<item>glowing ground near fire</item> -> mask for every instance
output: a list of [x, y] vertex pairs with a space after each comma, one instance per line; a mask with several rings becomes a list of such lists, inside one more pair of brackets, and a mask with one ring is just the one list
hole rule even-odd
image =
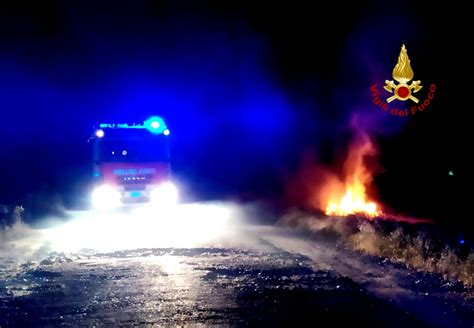
[[[257, 205], [241, 205], [233, 203], [186, 204], [167, 216], [145, 210], [103, 215], [87, 212], [70, 213], [71, 219], [67, 222], [50, 223], [48, 228], [34, 229], [19, 222], [1, 231], [0, 258], [0, 326], [59, 325], [173, 325], [177, 324], [256, 325], [279, 325], [302, 324], [315, 317], [338, 324], [363, 324], [367, 326], [421, 326], [425, 325], [471, 327], [474, 321], [474, 307], [469, 288], [454, 280], [445, 280], [441, 274], [407, 268], [403, 262], [389, 259], [388, 253], [381, 252], [386, 247], [396, 248], [396, 240], [406, 238], [400, 228], [387, 236], [382, 235], [372, 221], [313, 217], [308, 214], [296, 212], [284, 215], [276, 226], [259, 224], [262, 217], [271, 215]], [[447, 255], [438, 261], [440, 267], [455, 267]], [[469, 275], [469, 262], [463, 262], [458, 271]], [[411, 261], [417, 261], [414, 252]]]

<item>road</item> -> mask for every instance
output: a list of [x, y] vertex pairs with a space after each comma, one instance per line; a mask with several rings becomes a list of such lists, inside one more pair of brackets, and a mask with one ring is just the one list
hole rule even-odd
[[474, 327], [474, 301], [466, 295], [466, 289], [460, 284], [447, 283], [440, 276], [414, 271], [381, 258], [363, 255], [328, 240], [319, 240], [282, 226], [255, 224], [250, 216], [235, 205], [221, 204], [187, 206], [169, 223], [142, 213], [128, 213], [118, 216], [98, 217], [88, 213], [74, 214], [74, 220], [41, 229], [23, 226], [2, 236], [5, 240], [0, 255], [0, 327], [58, 326], [173, 326], [177, 325], [262, 326], [314, 326], [363, 325], [367, 327]]

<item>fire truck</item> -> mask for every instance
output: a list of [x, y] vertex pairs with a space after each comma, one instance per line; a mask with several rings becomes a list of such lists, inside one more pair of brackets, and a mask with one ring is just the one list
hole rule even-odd
[[96, 209], [111, 209], [128, 205], [148, 203], [165, 206], [175, 204], [178, 199], [178, 192], [171, 180], [169, 138], [171, 133], [164, 120], [158, 116], [153, 116], [141, 123], [101, 123], [95, 126], [90, 140], [93, 150], [93, 168], [94, 188], [92, 192], [92, 206]]

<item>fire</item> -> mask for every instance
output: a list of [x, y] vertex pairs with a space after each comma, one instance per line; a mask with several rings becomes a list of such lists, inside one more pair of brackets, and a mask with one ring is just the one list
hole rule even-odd
[[345, 216], [353, 214], [362, 214], [370, 217], [374, 217], [381, 214], [380, 210], [375, 202], [370, 200], [367, 194], [367, 189], [372, 181], [373, 172], [367, 166], [365, 162], [366, 157], [375, 155], [376, 150], [370, 138], [366, 135], [362, 133], [357, 140], [350, 145], [348, 155], [344, 163], [343, 172], [343, 179], [338, 181], [338, 183], [329, 183], [324, 188], [326, 196], [323, 202], [324, 210], [327, 215], [334, 215]]
[[362, 213], [372, 217], [378, 215], [378, 211], [376, 203], [372, 202], [367, 202], [363, 194], [358, 193], [354, 194], [352, 191], [348, 190], [339, 203], [335, 202], [331, 202], [326, 208], [325, 214], [330, 215], [335, 215], [346, 216], [352, 214], [358, 213]]
[[369, 218], [374, 217], [386, 217], [386, 213], [382, 211], [379, 204], [369, 196], [375, 171], [378, 167], [376, 162], [377, 150], [367, 131], [360, 127], [370, 123], [359, 122], [359, 117], [353, 117], [351, 124], [353, 135], [346, 155], [341, 161], [343, 165], [338, 168], [321, 164], [315, 161], [315, 156], [309, 153], [305, 156], [301, 167], [297, 175], [290, 178], [287, 183], [285, 197], [289, 204], [322, 211], [327, 215], [340, 216], [348, 216], [354, 214], [362, 215]]

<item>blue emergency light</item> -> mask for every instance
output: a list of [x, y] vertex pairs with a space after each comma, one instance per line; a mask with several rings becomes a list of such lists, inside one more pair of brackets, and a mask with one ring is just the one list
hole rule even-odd
[[[167, 137], [170, 133], [170, 131], [167, 127], [165, 121], [161, 117], [157, 116], [152, 116], [143, 122], [143, 124], [130, 124], [126, 123], [122, 124], [108, 123], [100, 123], [99, 126], [102, 129], [106, 128], [117, 129], [146, 129], [154, 134], [163, 134]], [[101, 137], [98, 134], [97, 137]]]
[[161, 117], [157, 116], [153, 116], [144, 121], [144, 127], [152, 133], [156, 134], [160, 134], [164, 132], [167, 128], [165, 123], [163, 119]]

